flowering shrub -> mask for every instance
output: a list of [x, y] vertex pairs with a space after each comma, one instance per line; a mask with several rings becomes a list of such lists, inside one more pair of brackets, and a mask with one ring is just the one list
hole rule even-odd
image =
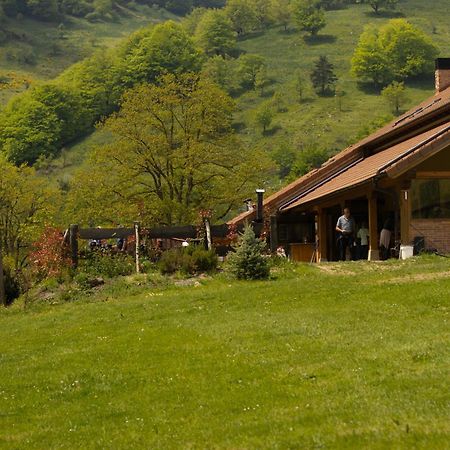
[[32, 250], [30, 254], [30, 259], [32, 267], [32, 270], [37, 277], [41, 279], [60, 276], [64, 271], [70, 267], [70, 259], [68, 258], [66, 249], [63, 242], [63, 235], [58, 229], [48, 226], [44, 230], [40, 238], [32, 246]]

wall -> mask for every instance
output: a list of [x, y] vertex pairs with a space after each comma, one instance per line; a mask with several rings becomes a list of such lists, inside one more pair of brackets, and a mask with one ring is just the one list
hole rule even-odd
[[435, 248], [442, 253], [450, 254], [450, 219], [413, 219], [410, 224], [410, 235], [411, 243], [416, 236], [425, 236], [425, 244], [426, 248]]

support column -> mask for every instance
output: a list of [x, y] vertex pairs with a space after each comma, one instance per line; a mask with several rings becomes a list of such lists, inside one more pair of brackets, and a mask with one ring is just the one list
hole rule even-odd
[[69, 226], [69, 240], [71, 252], [71, 256], [72, 266], [75, 270], [78, 266], [78, 240], [79, 226], [75, 224]]
[[326, 230], [327, 218], [326, 212], [324, 209], [320, 208], [317, 213], [316, 224], [316, 241], [317, 251], [316, 262], [327, 262], [327, 228]]
[[400, 206], [401, 238], [401, 245], [410, 245], [411, 241], [410, 236], [410, 228], [411, 212], [410, 189], [402, 189], [400, 193]]
[[368, 261], [376, 261], [380, 259], [379, 245], [378, 232], [378, 222], [377, 199], [376, 194], [372, 193], [373, 194], [369, 194], [368, 200], [369, 224], [369, 248]]
[[270, 249], [272, 253], [275, 253], [278, 247], [278, 232], [277, 217], [278, 216], [274, 215], [270, 217]]

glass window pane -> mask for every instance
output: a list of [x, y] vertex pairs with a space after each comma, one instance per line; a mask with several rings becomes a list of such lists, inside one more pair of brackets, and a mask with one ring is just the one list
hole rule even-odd
[[411, 188], [412, 210], [412, 219], [425, 219], [450, 218], [450, 179], [417, 179], [412, 182]]

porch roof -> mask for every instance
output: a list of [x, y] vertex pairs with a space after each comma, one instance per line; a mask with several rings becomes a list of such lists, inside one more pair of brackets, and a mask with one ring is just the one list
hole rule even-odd
[[301, 193], [288, 203], [281, 205], [280, 210], [289, 210], [336, 193], [364, 184], [377, 177], [386, 176], [395, 178], [418, 164], [450, 143], [450, 124], [446, 123], [366, 158], [362, 158], [349, 165], [347, 168], [312, 188]]

